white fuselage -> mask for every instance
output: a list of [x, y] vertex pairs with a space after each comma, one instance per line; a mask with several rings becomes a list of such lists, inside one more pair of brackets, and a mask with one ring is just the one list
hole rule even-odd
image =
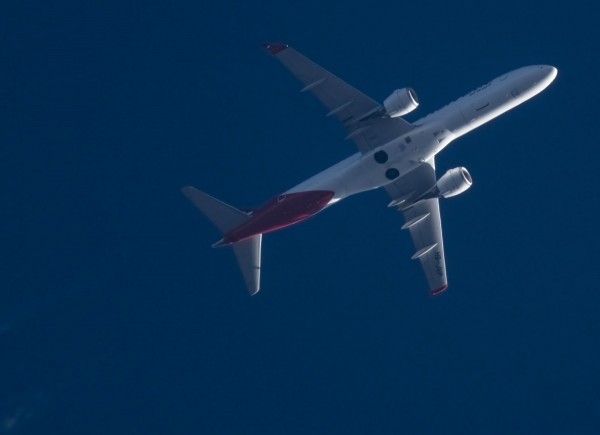
[[[554, 79], [557, 73], [554, 67], [542, 65], [519, 68], [497, 78], [442, 108], [414, 122], [414, 129], [365, 154], [357, 153], [323, 171], [285, 192], [290, 193], [319, 190], [335, 192], [330, 205], [350, 195], [380, 187], [390, 183], [408, 172], [417, 165], [432, 158], [454, 140], [531, 98], [547, 87]], [[376, 161], [373, 155], [379, 151], [384, 151], [388, 157], [387, 161], [383, 164]], [[394, 168], [399, 175], [392, 179], [385, 172]]]

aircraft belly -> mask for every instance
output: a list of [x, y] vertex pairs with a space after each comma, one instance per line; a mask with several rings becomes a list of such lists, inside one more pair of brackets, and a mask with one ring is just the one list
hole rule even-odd
[[253, 211], [249, 219], [224, 235], [224, 244], [229, 244], [244, 240], [259, 234], [264, 234], [293, 225], [307, 219], [325, 208], [330, 202], [334, 194], [332, 191], [320, 190], [315, 191], [311, 191], [292, 193], [285, 193], [273, 198], [261, 207]]
[[339, 174], [338, 176], [331, 180], [329, 185], [335, 193], [334, 198], [339, 200], [352, 195], [381, 187], [393, 181], [396, 178], [389, 178], [386, 175], [390, 169], [394, 169], [400, 175], [410, 170], [412, 166], [405, 156], [395, 155], [390, 155], [389, 160], [386, 164], [381, 164], [376, 162], [372, 154], [364, 156], [361, 161]]
[[[329, 168], [289, 190], [285, 193], [292, 193], [312, 191], [329, 191], [334, 192], [330, 204], [352, 195], [384, 186], [410, 171], [417, 165], [433, 156], [454, 139], [454, 135], [447, 129], [437, 123], [435, 128], [427, 128], [413, 134], [409, 145], [402, 139], [394, 140], [368, 154], [352, 156], [339, 164]], [[382, 151], [386, 153], [387, 159], [384, 163], [379, 162], [374, 158], [374, 154]]]

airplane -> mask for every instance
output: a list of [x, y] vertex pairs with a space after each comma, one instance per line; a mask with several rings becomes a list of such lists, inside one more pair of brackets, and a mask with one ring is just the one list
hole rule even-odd
[[456, 196], [467, 190], [474, 182], [464, 166], [451, 169], [438, 179], [435, 170], [435, 156], [453, 141], [540, 93], [556, 78], [557, 68], [546, 65], [526, 66], [504, 74], [440, 109], [412, 123], [401, 118], [418, 107], [419, 101], [414, 90], [409, 87], [395, 90], [381, 104], [356, 89], [286, 44], [270, 43], [263, 45], [267, 52], [289, 69], [303, 85], [301, 92], [310, 92], [328, 109], [326, 116], [339, 119], [346, 131], [348, 139], [356, 145], [358, 152], [290, 189], [274, 197], [261, 206], [251, 211], [237, 209], [190, 186], [182, 187], [182, 193], [219, 228], [223, 236], [213, 247], [232, 246], [249, 293], [254, 296], [260, 289], [262, 235], [302, 222], [343, 199], [355, 194], [383, 187], [392, 199], [388, 206], [402, 213], [406, 222], [400, 227], [409, 231], [415, 248], [411, 259], [420, 261], [427, 280], [431, 297], [442, 294], [448, 287], [440, 213], [439, 200]]

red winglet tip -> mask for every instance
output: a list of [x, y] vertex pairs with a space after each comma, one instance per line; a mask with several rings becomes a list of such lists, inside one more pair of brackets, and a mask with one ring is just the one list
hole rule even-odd
[[437, 296], [443, 293], [447, 290], [448, 286], [449, 285], [445, 285], [437, 289], [430, 292], [431, 296]]
[[263, 44], [263, 46], [271, 55], [275, 55], [289, 47], [285, 44], [276, 43], [267, 43]]

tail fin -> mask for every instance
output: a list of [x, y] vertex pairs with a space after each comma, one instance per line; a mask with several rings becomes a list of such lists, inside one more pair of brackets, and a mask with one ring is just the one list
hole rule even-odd
[[[204, 214], [218, 227], [223, 234], [224, 234], [251, 218], [248, 214], [216, 199], [207, 194], [200, 191], [191, 186], [182, 187], [182, 193]], [[259, 291], [260, 285], [261, 251], [262, 233], [250, 238], [243, 240], [232, 245], [237, 261], [241, 270], [247, 287], [250, 294], [253, 295]], [[222, 246], [222, 240], [213, 245], [213, 247]]]

